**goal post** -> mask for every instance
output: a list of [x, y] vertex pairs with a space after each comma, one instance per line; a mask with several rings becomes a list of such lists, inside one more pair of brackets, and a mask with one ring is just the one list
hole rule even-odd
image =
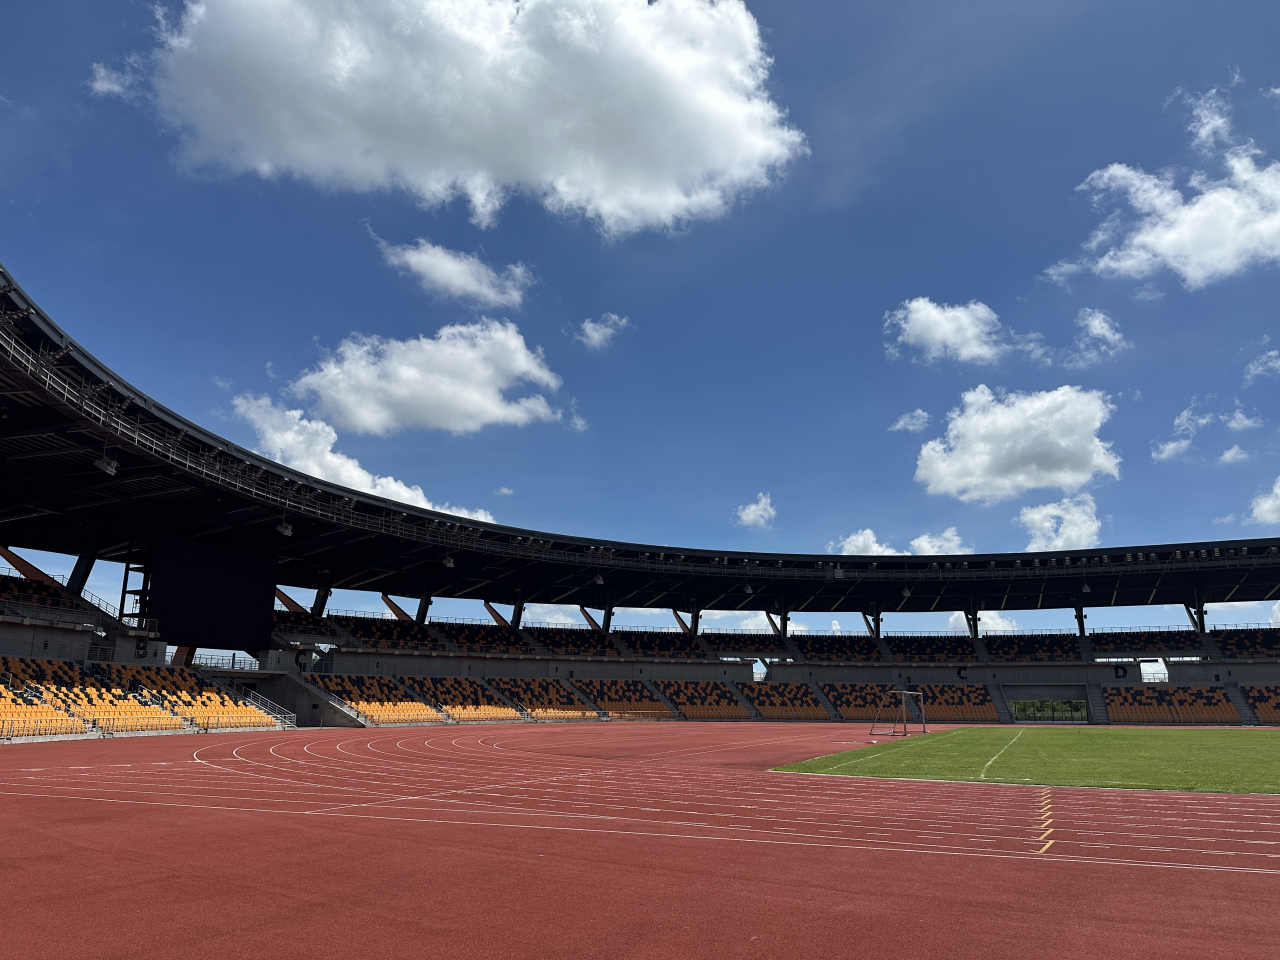
[[[923, 694], [917, 691], [893, 690], [890, 695], [897, 694], [897, 702], [882, 700], [876, 711], [868, 735], [892, 736], [911, 736], [911, 725], [919, 726], [919, 733], [928, 733], [927, 723], [923, 706]], [[909, 704], [912, 697], [916, 698], [915, 702], [920, 720], [913, 719]], [[879, 725], [889, 725], [889, 730], [877, 731]]]

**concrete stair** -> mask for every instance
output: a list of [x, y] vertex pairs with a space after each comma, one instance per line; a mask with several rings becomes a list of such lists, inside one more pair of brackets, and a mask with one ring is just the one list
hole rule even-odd
[[1211, 633], [1207, 632], [1202, 636], [1204, 650], [1205, 654], [1209, 660], [1223, 660], [1224, 658], [1222, 653]]
[[978, 662], [983, 663], [990, 663], [990, 656], [984, 640], [981, 636], [972, 639]]
[[989, 682], [986, 686], [993, 701], [1000, 723], [1014, 723], [1013, 714], [1001, 685]]
[[523, 629], [517, 629], [516, 631], [521, 638], [540, 656], [548, 657], [552, 656], [551, 651], [538, 641], [535, 638], [531, 633]]
[[288, 673], [284, 676], [290, 681], [299, 685], [311, 696], [325, 703], [332, 709], [354, 721], [354, 725], [362, 727], [373, 727], [377, 726], [375, 721], [340, 698], [310, 682], [300, 675]]
[[827, 712], [831, 720], [839, 722], [844, 721], [836, 708], [822, 690], [819, 684], [815, 681], [809, 681], [808, 685], [815, 697]]
[[1086, 662], [1092, 662], [1094, 659], [1094, 651], [1089, 637], [1085, 635], [1078, 638], [1082, 659]]
[[425, 623], [424, 628], [430, 637], [443, 646], [451, 653], [461, 653], [460, 649], [451, 641], [429, 623]]
[[570, 692], [585, 706], [594, 711], [599, 719], [604, 720], [609, 720], [611, 719], [607, 712], [603, 710], [589, 699], [572, 681], [562, 678], [559, 682], [564, 688]]
[[636, 655], [632, 652], [618, 636], [611, 631], [607, 637], [619, 651], [624, 658], [629, 659], [635, 659]]
[[1245, 725], [1260, 725], [1260, 721], [1253, 709], [1244, 696], [1237, 682], [1232, 681], [1223, 685], [1227, 697], [1240, 714]]
[[673, 717], [678, 720], [687, 720], [674, 703], [663, 694], [661, 692], [651, 680], [642, 679], [640, 681], [651, 694], [672, 713]]
[[514, 710], [525, 720], [531, 722], [536, 722], [533, 716], [495, 687], [491, 685], [483, 678], [474, 678], [491, 694], [496, 698], [504, 705]]
[[232, 698], [243, 700], [273, 717], [283, 730], [297, 729], [296, 715], [254, 691], [229, 678], [222, 677], [197, 667], [200, 676]]
[[803, 654], [790, 635], [780, 637], [789, 655], [795, 662], [806, 662]]
[[893, 654], [883, 637], [875, 637], [875, 643], [877, 648], [883, 661], [889, 664], [895, 663], [895, 659]]
[[753, 720], [764, 720], [764, 718], [757, 709], [739, 688], [737, 682], [731, 681], [725, 681], [726, 686], [748, 713]]
[[1095, 724], [1107, 724], [1111, 723], [1105, 700], [1102, 685], [1098, 683], [1091, 683], [1086, 685], [1089, 722]]

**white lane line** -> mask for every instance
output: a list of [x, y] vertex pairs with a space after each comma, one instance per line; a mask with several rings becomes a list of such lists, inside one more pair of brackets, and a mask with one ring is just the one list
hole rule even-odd
[[992, 764], [1024, 733], [1027, 728], [1021, 728], [1016, 736], [986, 763], [982, 769], [979, 779], [985, 780], [987, 771]]

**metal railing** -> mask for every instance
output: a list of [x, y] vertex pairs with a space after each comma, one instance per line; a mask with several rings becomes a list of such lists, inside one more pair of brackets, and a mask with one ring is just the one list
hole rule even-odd
[[22, 737], [68, 735], [83, 734], [89, 730], [83, 719], [70, 715], [58, 717], [0, 719], [0, 739], [10, 739]]
[[[117, 606], [82, 588], [76, 601], [61, 597], [48, 597], [32, 594], [8, 594], [5, 598], [29, 605], [77, 611], [88, 620], [100, 626], [108, 626], [113, 620], [137, 631], [158, 632], [158, 620], [151, 618], [141, 618], [136, 614], [126, 614], [122, 616]], [[28, 580], [21, 572], [6, 566], [0, 566], [0, 575], [24, 581]], [[55, 574], [50, 577], [65, 588], [69, 582], [69, 576], [62, 574]], [[84, 609], [84, 604], [92, 608], [88, 610]], [[103, 621], [102, 614], [106, 615], [107, 621]]]
[[[255, 658], [245, 653], [233, 653], [229, 656], [206, 653], [197, 653], [189, 666], [198, 667], [208, 667], [216, 669], [226, 669], [252, 671], [261, 670], [260, 662]], [[166, 664], [172, 667], [176, 650], [166, 654]]]
[[289, 729], [296, 728], [296, 714], [290, 712], [245, 686], [229, 678], [215, 676], [201, 669], [201, 676], [234, 698], [238, 698], [271, 716], [283, 726]]

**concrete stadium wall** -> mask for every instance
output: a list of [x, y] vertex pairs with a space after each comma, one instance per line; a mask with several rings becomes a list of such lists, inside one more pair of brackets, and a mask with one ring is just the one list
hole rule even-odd
[[164, 665], [165, 645], [163, 641], [146, 641], [145, 656], [140, 658], [136, 656], [135, 638], [121, 637], [111, 641], [87, 629], [81, 630], [37, 624], [25, 624], [6, 621], [0, 623], [0, 655], [36, 659], [83, 661], [87, 656], [90, 643], [100, 648], [113, 647], [114, 662], [153, 665]]

